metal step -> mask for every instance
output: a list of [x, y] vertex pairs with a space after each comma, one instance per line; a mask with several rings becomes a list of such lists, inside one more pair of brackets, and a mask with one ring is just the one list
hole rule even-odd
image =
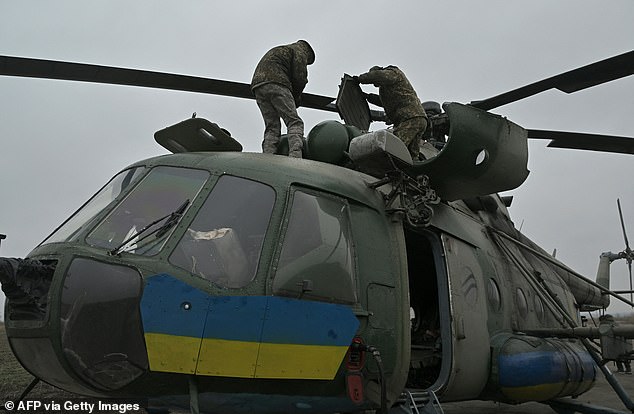
[[401, 395], [395, 404], [390, 410], [390, 414], [400, 414], [404, 413], [409, 414], [443, 414], [443, 410], [433, 390], [417, 390], [411, 391], [406, 389]]

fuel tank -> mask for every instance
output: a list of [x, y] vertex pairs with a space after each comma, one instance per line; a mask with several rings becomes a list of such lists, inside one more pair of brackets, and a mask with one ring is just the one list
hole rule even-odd
[[488, 389], [494, 393], [497, 397], [511, 402], [543, 401], [566, 396], [577, 396], [589, 390], [594, 384], [597, 374], [597, 368], [591, 356], [577, 339], [540, 338], [523, 335], [504, 333], [492, 337], [492, 366]]

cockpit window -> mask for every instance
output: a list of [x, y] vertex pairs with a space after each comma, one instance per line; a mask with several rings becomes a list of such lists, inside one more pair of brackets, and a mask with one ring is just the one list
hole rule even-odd
[[69, 219], [45, 240], [42, 244], [58, 242], [65, 242], [69, 241], [91, 222], [94, 217], [120, 195], [130, 184], [135, 182], [141, 174], [145, 171], [145, 167], [137, 167], [122, 171], [112, 179], [80, 209]]
[[166, 227], [170, 214], [189, 205], [196, 196], [210, 175], [208, 171], [175, 167], [160, 166], [152, 169], [112, 212], [89, 234], [85, 241], [91, 245], [131, 253], [145, 255], [153, 255], [158, 253], [167, 239], [166, 235], [172, 228]]
[[209, 280], [222, 287], [231, 288], [245, 287], [255, 277], [266, 231], [268, 227], [275, 200], [275, 191], [270, 187], [262, 183], [228, 175], [222, 175], [169, 259], [171, 263], [199, 276]]
[[348, 204], [345, 200], [324, 195], [318, 195], [296, 190], [294, 193], [289, 221], [273, 284], [273, 293], [277, 295], [306, 298], [344, 303], [355, 303], [357, 298], [354, 274], [353, 244], [351, 238]]

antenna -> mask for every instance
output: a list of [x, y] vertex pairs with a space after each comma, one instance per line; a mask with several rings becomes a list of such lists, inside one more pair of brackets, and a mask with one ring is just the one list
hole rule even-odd
[[620, 255], [625, 258], [627, 263], [629, 275], [630, 291], [630, 301], [632, 301], [633, 295], [631, 291], [633, 290], [632, 275], [632, 263], [634, 259], [634, 253], [630, 247], [624, 222], [621, 205], [620, 203], [620, 199], [617, 199], [617, 205], [624, 239], [626, 248]]

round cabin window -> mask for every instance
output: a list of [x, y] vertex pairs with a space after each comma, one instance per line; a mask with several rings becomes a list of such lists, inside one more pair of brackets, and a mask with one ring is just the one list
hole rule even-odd
[[488, 301], [491, 307], [495, 311], [499, 311], [501, 308], [501, 294], [498, 285], [494, 279], [489, 279], [489, 283], [487, 287], [487, 295]]

